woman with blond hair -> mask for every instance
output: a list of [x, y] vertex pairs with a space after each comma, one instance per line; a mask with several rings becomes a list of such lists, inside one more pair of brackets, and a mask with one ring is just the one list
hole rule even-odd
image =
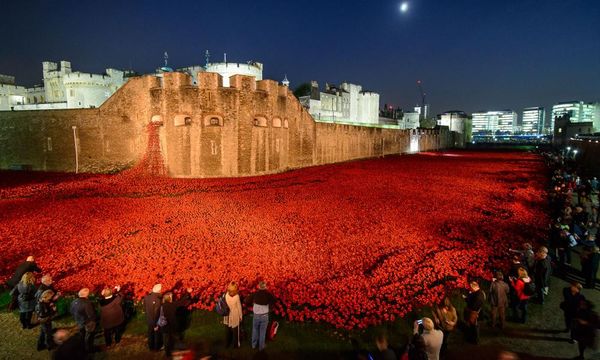
[[11, 296], [16, 295], [20, 316], [20, 320], [23, 329], [28, 329], [32, 327], [31, 321], [33, 313], [35, 309], [36, 303], [35, 292], [36, 294], [35, 279], [33, 272], [27, 272], [21, 276], [21, 280], [11, 292]]
[[44, 349], [53, 350], [54, 344], [52, 337], [52, 318], [57, 314], [54, 302], [55, 293], [51, 290], [45, 290], [39, 297], [39, 299], [35, 309], [40, 325], [40, 334], [38, 339], [37, 348], [38, 352]]
[[535, 289], [531, 290], [530, 288], [534, 286], [533, 282], [528, 275], [527, 270], [523, 267], [518, 267], [518, 278], [511, 277], [510, 280], [511, 284], [515, 291], [517, 302], [515, 309], [515, 317], [518, 322], [525, 323], [527, 319], [527, 309], [528, 301], [531, 295], [535, 293]]
[[237, 283], [232, 281], [228, 286], [225, 298], [227, 304], [229, 308], [229, 314], [225, 316], [223, 322], [227, 327], [227, 347], [231, 344], [236, 348], [240, 347], [240, 341], [239, 337], [241, 321], [243, 317], [240, 297], [238, 293], [238, 287]]

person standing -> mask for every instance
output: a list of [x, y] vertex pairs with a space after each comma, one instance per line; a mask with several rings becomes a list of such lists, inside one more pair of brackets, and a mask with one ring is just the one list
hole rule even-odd
[[543, 305], [545, 296], [547, 296], [549, 292], [549, 285], [551, 270], [551, 264], [550, 260], [548, 256], [548, 249], [543, 246], [538, 249], [536, 256], [536, 260], [534, 266], [534, 282], [536, 285], [536, 296], [539, 303]]
[[491, 325], [494, 329], [498, 323], [500, 329], [504, 329], [506, 314], [506, 309], [508, 306], [508, 298], [510, 291], [508, 284], [503, 280], [504, 278], [503, 273], [498, 271], [496, 273], [490, 288], [491, 320]]
[[147, 334], [149, 351], [159, 351], [163, 344], [162, 333], [161, 329], [157, 324], [160, 314], [162, 287], [161, 283], [154, 285], [151, 293], [145, 296], [143, 302], [146, 315], [148, 330]]
[[265, 348], [265, 342], [267, 329], [269, 322], [269, 312], [275, 301], [274, 297], [267, 289], [266, 281], [260, 281], [258, 285], [258, 290], [247, 298], [246, 302], [253, 305], [253, 318], [252, 341], [252, 348], [262, 350]]
[[188, 288], [181, 299], [174, 301], [174, 296], [172, 292], [165, 293], [162, 299], [162, 313], [167, 322], [162, 328], [164, 339], [166, 357], [170, 358], [175, 345], [176, 338], [179, 329], [178, 324], [177, 312], [178, 308], [185, 307], [191, 303], [191, 295], [192, 289]]
[[579, 353], [579, 359], [584, 359], [584, 353], [586, 348], [595, 346], [596, 334], [599, 324], [598, 314], [593, 311], [593, 304], [587, 300], [582, 300], [579, 305], [578, 309], [574, 318], [572, 334], [574, 340], [577, 341]]
[[[428, 360], [439, 360], [440, 352], [443, 341], [443, 334], [441, 330], [435, 330], [433, 321], [429, 318], [425, 317], [422, 320], [423, 331], [421, 335], [423, 339]], [[413, 330], [413, 334], [419, 334], [419, 322], [415, 320]]]
[[440, 352], [440, 356], [444, 358], [447, 348], [448, 340], [450, 335], [454, 330], [458, 321], [457, 312], [455, 308], [451, 302], [449, 297], [445, 297], [442, 303], [434, 305], [433, 313], [434, 321], [437, 327], [442, 331], [443, 335], [443, 339], [442, 346]]
[[584, 248], [581, 253], [580, 257], [581, 263], [582, 273], [585, 280], [585, 287], [587, 288], [594, 289], [595, 287], [596, 279], [600, 261], [600, 250], [598, 246], [593, 245]]
[[115, 289], [116, 294], [108, 287], [102, 290], [101, 297], [99, 300], [100, 310], [100, 324], [103, 330], [104, 337], [106, 346], [109, 347], [113, 345], [113, 338], [115, 345], [119, 343], [122, 337], [124, 318], [125, 320], [122, 304], [123, 297], [119, 294], [120, 286], [116, 286]]
[[35, 261], [34, 256], [28, 256], [26, 260], [17, 266], [14, 274], [7, 282], [8, 288], [14, 288], [21, 280], [23, 275], [28, 272], [41, 272], [41, 270], [38, 266]]
[[228, 286], [227, 291], [225, 295], [225, 299], [229, 309], [229, 314], [225, 316], [223, 322], [227, 327], [227, 346], [231, 345], [235, 348], [240, 348], [239, 328], [241, 324], [243, 316], [241, 303], [239, 294], [238, 293], [238, 287], [236, 282], [231, 282]]
[[56, 302], [57, 300], [60, 296], [60, 292], [59, 292], [54, 288], [53, 284], [53, 280], [51, 276], [47, 274], [42, 276], [41, 283], [37, 290], [35, 296], [38, 301], [42, 293], [47, 290], [51, 290], [54, 294], [53, 302]]
[[580, 283], [574, 280], [569, 287], [563, 288], [563, 300], [560, 304], [560, 307], [564, 314], [565, 328], [565, 332], [569, 332], [572, 330], [573, 320], [576, 314], [578, 308], [581, 301], [585, 300], [584, 295], [580, 293], [582, 287]]
[[388, 339], [385, 334], [381, 333], [376, 336], [375, 341], [376, 346], [378, 351], [374, 358], [376, 360], [396, 360], [397, 358], [393, 350], [389, 348]]
[[93, 304], [89, 299], [89, 294], [90, 292], [88, 288], [82, 288], [78, 293], [78, 298], [72, 302], [70, 309], [71, 313], [77, 324], [83, 341], [86, 352], [91, 353], [94, 351], [94, 337], [96, 326], [96, 311]]
[[53, 301], [55, 295], [52, 290], [45, 290], [40, 296], [35, 309], [40, 325], [40, 333], [37, 345], [37, 350], [40, 351], [44, 349], [53, 350], [54, 344], [52, 337], [52, 320], [56, 314], [56, 307]]
[[518, 302], [515, 311], [515, 317], [518, 322], [525, 323], [527, 319], [527, 310], [528, 302], [530, 297], [527, 293], [526, 287], [531, 285], [532, 281], [529, 277], [527, 271], [524, 267], [518, 269], [519, 277], [510, 279], [512, 285], [515, 291]]
[[56, 350], [52, 353], [52, 360], [64, 360], [87, 359], [87, 357], [81, 336], [79, 332], [72, 334], [67, 330], [63, 329], [58, 329], [53, 336], [54, 342], [57, 346]]
[[34, 284], [35, 280], [34, 274], [31, 272], [27, 272], [22, 275], [21, 281], [15, 286], [11, 292], [11, 296], [16, 296], [19, 310], [20, 320], [23, 329], [28, 329], [32, 327], [31, 320], [37, 302], [35, 297], [36, 289]]
[[470, 291], [468, 295], [464, 296], [466, 302], [466, 306], [464, 312], [464, 321], [466, 322], [465, 333], [465, 339], [469, 342], [476, 344], [479, 342], [479, 332], [478, 317], [485, 300], [485, 293], [481, 290], [477, 281], [470, 281]]

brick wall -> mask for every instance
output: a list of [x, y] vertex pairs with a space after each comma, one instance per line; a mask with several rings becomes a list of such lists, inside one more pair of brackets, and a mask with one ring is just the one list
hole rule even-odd
[[237, 75], [230, 77], [230, 88], [222, 88], [222, 77], [215, 73], [202, 72], [198, 74], [198, 86], [191, 86], [191, 77], [183, 73], [166, 73], [163, 78], [147, 76], [132, 79], [97, 109], [0, 112], [0, 168], [30, 168], [36, 170], [73, 172], [76, 167], [75, 155], [77, 151], [80, 172], [111, 172], [133, 165], [143, 156], [147, 142], [146, 125], [153, 119], [163, 121], [160, 130], [161, 150], [170, 175], [186, 177], [239, 176], [272, 173], [308, 166], [415, 151], [437, 150], [455, 142], [454, 134], [443, 130], [412, 131], [315, 122], [288, 89], [271, 80], [255, 81], [253, 77]]

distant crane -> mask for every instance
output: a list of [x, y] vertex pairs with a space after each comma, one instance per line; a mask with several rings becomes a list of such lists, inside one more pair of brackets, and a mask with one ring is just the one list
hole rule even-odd
[[423, 120], [425, 117], [425, 108], [426, 94], [423, 89], [421, 80], [417, 80], [417, 85], [420, 92], [421, 98], [421, 103], [420, 120]]

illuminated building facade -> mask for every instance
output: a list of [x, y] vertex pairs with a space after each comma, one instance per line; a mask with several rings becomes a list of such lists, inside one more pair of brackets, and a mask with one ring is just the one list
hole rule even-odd
[[562, 102], [553, 106], [552, 111], [552, 115], [550, 124], [552, 132], [554, 128], [554, 123], [556, 118], [564, 115], [568, 115], [570, 122], [574, 123], [587, 122], [592, 122], [594, 127], [597, 131], [600, 130], [600, 116], [599, 112], [600, 104], [586, 103], [582, 101], [572, 101], [568, 102]]
[[473, 134], [514, 134], [514, 129], [517, 123], [518, 117], [517, 113], [511, 110], [503, 110], [501, 111], [490, 111], [473, 113], [472, 118], [472, 130]]
[[524, 109], [523, 112], [520, 132], [527, 134], [542, 134], [544, 129], [545, 119], [545, 109], [542, 107], [530, 107]]

